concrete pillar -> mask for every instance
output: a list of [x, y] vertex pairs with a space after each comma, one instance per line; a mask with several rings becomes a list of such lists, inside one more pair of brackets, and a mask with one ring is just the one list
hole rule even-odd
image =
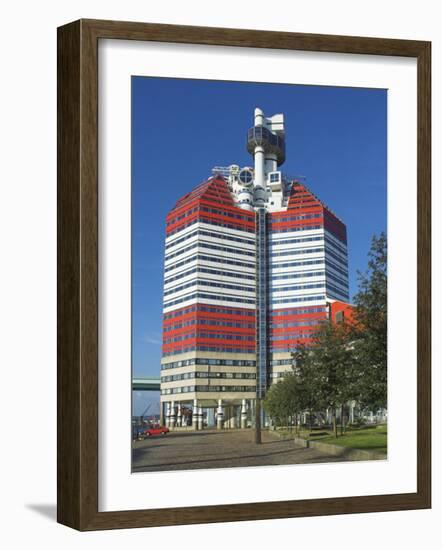
[[218, 405], [216, 417], [217, 423], [217, 429], [222, 429], [223, 427], [224, 413], [222, 405], [222, 399], [219, 399], [218, 401]]
[[[261, 186], [265, 188], [265, 175], [264, 171], [265, 163], [265, 152], [263, 147], [256, 145], [254, 152], [254, 172], [255, 186], [257, 185]], [[256, 107], [254, 114], [254, 126], [264, 126], [264, 114], [262, 110]]]
[[244, 399], [242, 400], [241, 411], [241, 429], [245, 429], [247, 426], [247, 411], [246, 400]]
[[164, 410], [164, 402], [160, 402], [160, 419], [159, 421], [161, 426], [164, 426], [165, 419]]
[[192, 426], [194, 430], [197, 430], [198, 428], [198, 414], [199, 410], [198, 407], [198, 403], [197, 399], [194, 399], [192, 411]]
[[169, 421], [169, 427], [170, 429], [174, 429], [176, 424], [176, 419], [175, 404], [172, 400], [171, 407]]
[[203, 408], [201, 407], [199, 407], [198, 422], [198, 430], [202, 430], [203, 428]]
[[265, 161], [265, 152], [263, 146], [255, 146], [254, 157], [255, 161], [254, 166], [255, 185], [259, 185], [265, 188], [265, 175], [264, 171]]
[[256, 416], [255, 412], [256, 404], [256, 399], [252, 399], [249, 403], [250, 405], [251, 423], [252, 427], [254, 428], [256, 424]]
[[236, 427], [235, 424], [235, 407], [232, 405], [230, 405], [229, 410], [229, 428], [231, 429]]
[[178, 404], [177, 415], [177, 427], [181, 427], [182, 425], [182, 408], [181, 404]]
[[165, 423], [166, 427], [169, 427], [170, 421], [170, 403], [168, 402], [165, 403], [166, 410], [165, 419]]

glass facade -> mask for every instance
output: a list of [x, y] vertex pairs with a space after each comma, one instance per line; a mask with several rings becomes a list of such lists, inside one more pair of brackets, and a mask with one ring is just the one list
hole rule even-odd
[[268, 362], [267, 339], [267, 267], [267, 233], [266, 220], [267, 214], [265, 208], [259, 208], [256, 213], [256, 273], [257, 277], [256, 288], [256, 302], [257, 306], [256, 313], [256, 334], [257, 356], [257, 397], [263, 398], [266, 392], [268, 383], [268, 377], [267, 366]]

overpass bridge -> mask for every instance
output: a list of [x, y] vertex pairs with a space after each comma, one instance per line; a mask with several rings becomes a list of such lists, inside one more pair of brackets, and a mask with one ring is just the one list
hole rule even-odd
[[134, 377], [132, 380], [132, 387], [133, 391], [160, 391], [160, 377]]

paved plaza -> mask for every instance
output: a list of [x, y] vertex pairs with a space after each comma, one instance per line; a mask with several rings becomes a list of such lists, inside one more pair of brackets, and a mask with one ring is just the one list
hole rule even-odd
[[299, 464], [343, 461], [342, 457], [327, 455], [313, 449], [295, 447], [293, 440], [282, 440], [272, 432], [262, 431], [262, 444], [257, 446], [254, 442], [254, 430], [232, 430], [218, 431], [206, 430], [197, 432], [172, 432], [165, 436], [153, 436], [142, 441], [133, 442], [133, 472], [179, 470], [253, 466]]

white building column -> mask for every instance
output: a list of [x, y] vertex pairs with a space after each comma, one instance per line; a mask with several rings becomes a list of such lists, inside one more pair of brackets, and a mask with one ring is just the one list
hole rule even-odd
[[165, 425], [165, 420], [164, 407], [164, 403], [162, 402], [160, 402], [160, 417], [159, 422], [160, 420], [160, 425], [163, 426]]
[[192, 414], [192, 426], [194, 430], [197, 430], [198, 428], [198, 414], [199, 410], [198, 407], [198, 403], [197, 399], [194, 399], [193, 403]]
[[202, 430], [203, 428], [203, 408], [201, 407], [199, 407], [198, 412], [198, 430]]
[[217, 429], [222, 429], [223, 427], [224, 414], [222, 404], [222, 399], [219, 399], [218, 401], [218, 405], [216, 417], [217, 421]]
[[247, 413], [246, 400], [244, 399], [242, 400], [241, 411], [241, 429], [245, 429], [247, 426]]
[[174, 401], [172, 401], [171, 406], [169, 420], [169, 427], [170, 429], [174, 429], [175, 428], [176, 420], [175, 405]]
[[182, 407], [180, 403], [178, 404], [177, 415], [177, 427], [181, 427], [182, 425]]
[[169, 427], [170, 421], [170, 404], [171, 403], [167, 402], [165, 404], [166, 411], [165, 412], [165, 426], [168, 427]]
[[[263, 146], [257, 145], [254, 150], [254, 179], [255, 185], [261, 186], [265, 188], [265, 152]], [[254, 126], [264, 126], [264, 114], [262, 110], [258, 108], [255, 108], [254, 117]]]

